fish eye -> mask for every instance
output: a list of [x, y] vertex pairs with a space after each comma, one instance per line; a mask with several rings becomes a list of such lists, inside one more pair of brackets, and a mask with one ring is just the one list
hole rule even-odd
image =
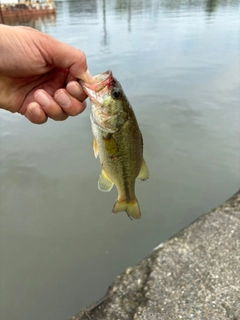
[[117, 88], [114, 88], [111, 93], [112, 98], [115, 99], [119, 99], [117, 98], [121, 97], [121, 90]]

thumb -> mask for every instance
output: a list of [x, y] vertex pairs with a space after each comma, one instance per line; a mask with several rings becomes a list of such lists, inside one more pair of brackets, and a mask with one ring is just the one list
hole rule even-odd
[[53, 50], [52, 61], [55, 66], [60, 68], [67, 69], [68, 69], [70, 74], [75, 78], [80, 79], [88, 83], [89, 83], [93, 82], [93, 78], [88, 70], [87, 64], [86, 57], [84, 52], [67, 44], [57, 41], [53, 44]]

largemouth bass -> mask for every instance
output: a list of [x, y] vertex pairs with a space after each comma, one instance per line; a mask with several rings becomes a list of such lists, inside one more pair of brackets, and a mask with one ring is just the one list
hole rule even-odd
[[99, 159], [102, 166], [102, 170], [98, 182], [98, 186], [99, 190], [107, 192], [111, 190], [114, 184], [118, 191], [118, 198], [112, 210], [113, 213], [124, 211], [131, 217], [138, 219], [141, 215], [139, 205], [135, 195], [135, 179], [146, 180], [149, 175], [148, 169], [143, 158], [143, 139], [135, 116], [131, 106], [127, 99], [119, 82], [113, 76], [111, 70], [93, 77], [93, 83], [80, 82], [84, 90], [89, 97], [91, 102], [91, 110], [90, 114], [93, 136], [94, 136], [93, 147], [95, 157], [99, 156]]

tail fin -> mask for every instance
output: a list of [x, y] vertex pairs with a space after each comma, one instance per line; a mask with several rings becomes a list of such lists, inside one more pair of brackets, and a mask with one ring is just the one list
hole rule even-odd
[[122, 211], [126, 211], [130, 218], [131, 217], [137, 219], [139, 219], [141, 215], [141, 214], [138, 202], [136, 198], [135, 199], [128, 202], [124, 201], [121, 201], [117, 200], [114, 206], [112, 211], [113, 213], [117, 213]]

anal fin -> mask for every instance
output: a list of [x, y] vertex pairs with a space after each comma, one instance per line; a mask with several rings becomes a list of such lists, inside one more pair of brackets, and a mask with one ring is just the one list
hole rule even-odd
[[93, 144], [93, 149], [95, 158], [99, 157], [98, 156], [98, 146], [95, 138], [94, 137]]
[[101, 191], [105, 192], [109, 192], [112, 188], [114, 184], [108, 177], [104, 171], [102, 170], [99, 177], [98, 184], [98, 189]]
[[142, 164], [140, 170], [140, 171], [137, 177], [138, 178], [143, 181], [148, 179], [149, 177], [149, 171], [144, 159], [142, 160]]

